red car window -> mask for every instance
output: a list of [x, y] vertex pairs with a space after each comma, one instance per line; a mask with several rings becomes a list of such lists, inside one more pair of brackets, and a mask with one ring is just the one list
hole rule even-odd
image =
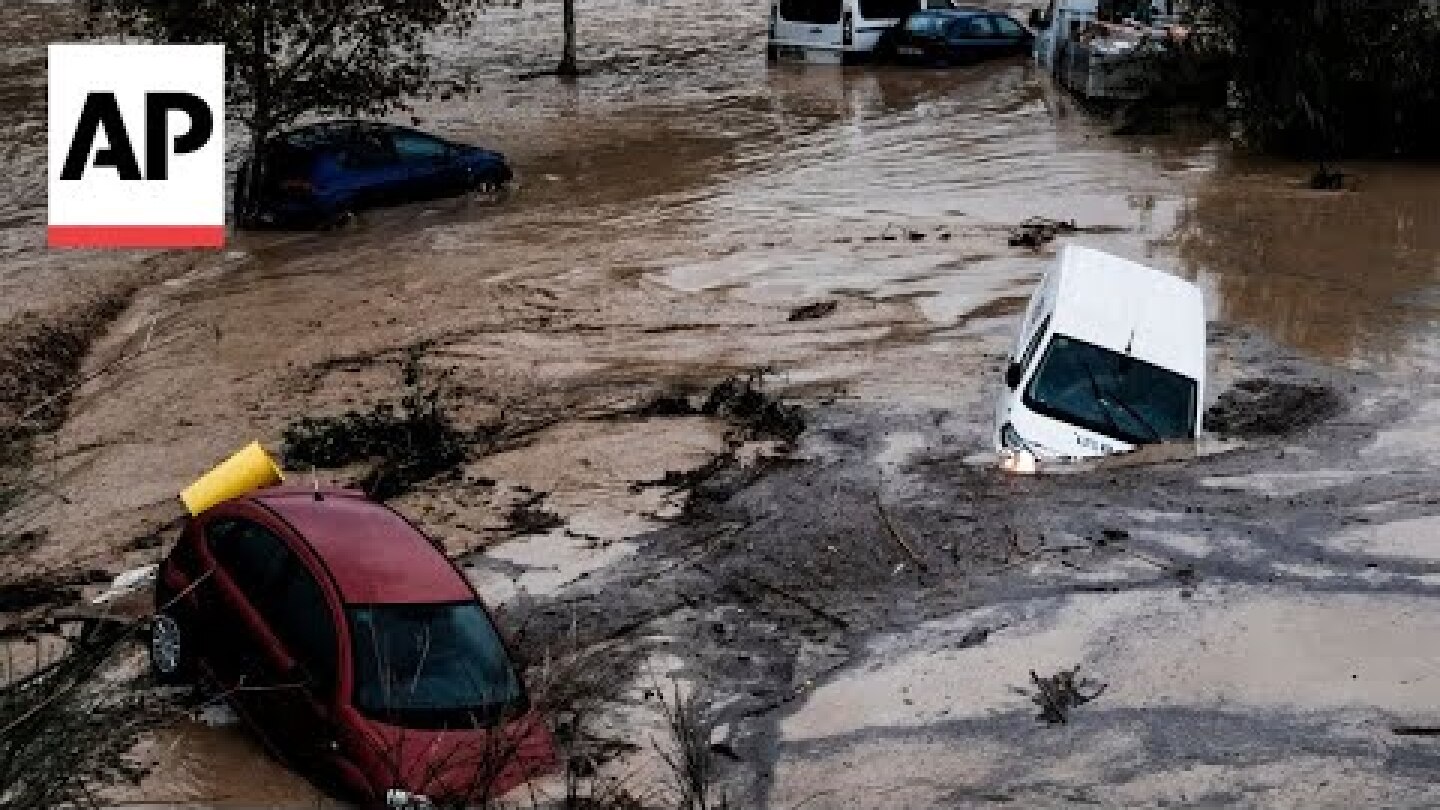
[[337, 672], [337, 640], [334, 618], [321, 586], [280, 538], [259, 524], [244, 519], [228, 519], [213, 524], [206, 532], [212, 551], [222, 567], [293, 658], [303, 665], [317, 687], [328, 689], [333, 686]]
[[352, 606], [348, 609], [355, 656], [355, 706], [365, 713], [405, 727], [431, 728], [487, 727], [499, 721], [510, 719], [527, 709], [521, 684], [505, 652], [501, 638], [478, 602]]
[[325, 693], [333, 689], [338, 669], [337, 637], [333, 614], [318, 581], [292, 555], [275, 585], [257, 607], [290, 653], [303, 666], [317, 688]]
[[205, 534], [211, 550], [225, 572], [252, 602], [275, 582], [289, 553], [283, 541], [263, 527], [251, 521], [236, 519], [222, 519], [206, 528]]

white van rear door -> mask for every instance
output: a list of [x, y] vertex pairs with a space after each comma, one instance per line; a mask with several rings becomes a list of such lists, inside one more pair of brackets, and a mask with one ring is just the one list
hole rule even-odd
[[845, 0], [778, 0], [778, 13], [775, 37], [777, 45], [814, 46], [840, 48], [842, 44], [842, 23]]

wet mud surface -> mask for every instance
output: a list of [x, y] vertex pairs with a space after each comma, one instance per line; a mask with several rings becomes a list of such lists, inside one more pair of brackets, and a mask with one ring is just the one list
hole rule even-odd
[[[1434, 806], [1434, 741], [1390, 729], [1440, 720], [1440, 684], [1422, 638], [1432, 637], [1437, 581], [1435, 273], [1440, 252], [1440, 177], [1432, 167], [1346, 166], [1355, 188], [1336, 194], [1305, 189], [1309, 168], [1238, 157], [1217, 142], [1182, 134], [1119, 139], [1018, 61], [950, 71], [798, 70], [763, 63], [764, 15], [748, 4], [602, 3], [582, 9], [581, 52], [592, 72], [573, 85], [548, 77], [559, 3], [491, 10], [474, 41], [444, 46], [445, 82], [412, 112], [426, 128], [502, 149], [519, 169], [520, 185], [506, 200], [454, 199], [367, 214], [355, 230], [330, 234], [236, 234], [225, 251], [147, 256], [43, 251], [43, 43], [68, 25], [63, 4], [26, 2], [0, 29], [7, 182], [0, 184], [0, 322], [52, 318], [114, 288], [129, 301], [90, 345], [62, 419], [31, 442], [30, 461], [5, 507], [1, 561], [23, 572], [121, 570], [155, 560], [188, 481], [251, 438], [279, 451], [286, 427], [401, 401], [410, 362], [446, 379], [445, 418], [467, 438], [506, 425], [513, 440], [474, 444], [441, 475], [417, 477], [393, 503], [447, 545], [528, 648], [592, 642], [623, 686], [604, 722], [635, 747], [604, 767], [665, 790], [650, 740], [656, 732], [655, 686], [675, 678], [709, 699], [722, 785], [736, 807], [1152, 806]], [[1144, 261], [1201, 283], [1212, 319], [1210, 396], [1221, 420], [1197, 451], [1157, 453], [1061, 475], [1005, 477], [991, 464], [988, 419], [1017, 313], [1059, 245], [1074, 241]], [[316, 806], [315, 792], [267, 759], [239, 727], [192, 721], [155, 728], [133, 754], [151, 775], [108, 794], [120, 805]], [[1107, 688], [1056, 726], [1037, 721], [1032, 680], [1075, 667]], [[707, 391], [764, 367], [767, 399], [753, 408], [705, 408]], [[1029, 217], [1076, 224], [1025, 243], [1010, 242]], [[768, 413], [787, 433], [747, 431], [745, 414]], [[360, 480], [361, 463], [313, 472], [323, 480]]]

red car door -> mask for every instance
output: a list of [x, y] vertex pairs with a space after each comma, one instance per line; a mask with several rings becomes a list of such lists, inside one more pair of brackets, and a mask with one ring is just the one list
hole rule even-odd
[[302, 660], [291, 648], [291, 643], [305, 644], [318, 636], [294, 630], [296, 622], [285, 614], [292, 603], [314, 604], [318, 592], [324, 624], [332, 627], [330, 661], [334, 660], [332, 623], [318, 584], [279, 533], [255, 520], [235, 517], [217, 520], [207, 532], [207, 542], [216, 562], [215, 583], [207, 661], [236, 708], [272, 749], [298, 764], [326, 751], [325, 709], [315, 694], [327, 675], [333, 682], [333, 665], [327, 670], [312, 644], [305, 647], [309, 661]]
[[326, 767], [338, 746], [332, 713], [338, 680], [338, 635], [336, 623], [338, 600], [332, 598], [319, 575], [307, 564], [298, 548], [293, 547], [273, 587], [261, 598], [259, 610], [292, 663], [267, 701], [265, 711], [278, 746], [288, 758], [311, 769]]
[[274, 656], [272, 640], [252, 602], [254, 594], [262, 593], [275, 579], [283, 562], [284, 543], [253, 521], [230, 517], [221, 517], [208, 522], [204, 529], [204, 548], [214, 565], [202, 606], [204, 631], [199, 641], [203, 646], [203, 660], [222, 688], [228, 692], [242, 690], [263, 680], [269, 682], [266, 660]]

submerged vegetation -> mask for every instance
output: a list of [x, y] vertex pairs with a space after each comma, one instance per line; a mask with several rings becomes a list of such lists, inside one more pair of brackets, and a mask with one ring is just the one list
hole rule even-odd
[[1359, 156], [1432, 156], [1440, 152], [1440, 16], [1423, 0], [1273, 0], [1264, 4], [1247, 0], [1199, 0], [1200, 14], [1216, 26], [1229, 56], [1230, 102], [1242, 141], [1262, 151], [1320, 160]]
[[455, 468], [467, 458], [470, 437], [456, 427], [442, 404], [444, 389], [439, 385], [426, 385], [418, 358], [410, 357], [402, 368], [406, 391], [398, 406], [385, 401], [365, 412], [353, 410], [339, 416], [303, 417], [294, 422], [283, 431], [285, 463], [300, 468], [333, 468], [366, 461], [375, 462], [360, 484], [371, 496], [385, 500], [407, 492], [414, 485]]

